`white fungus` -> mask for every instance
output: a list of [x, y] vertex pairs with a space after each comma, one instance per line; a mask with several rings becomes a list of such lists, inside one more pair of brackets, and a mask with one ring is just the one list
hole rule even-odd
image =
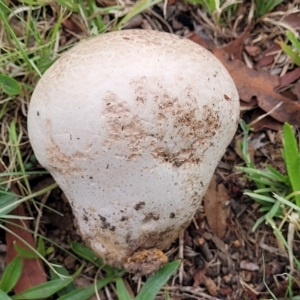
[[117, 267], [125, 266], [128, 271], [149, 274], [166, 261], [160, 251], [170, 245], [183, 229], [187, 227], [199, 205], [219, 160], [233, 137], [239, 116], [239, 97], [233, 81], [223, 65], [208, 51], [193, 42], [168, 33], [139, 30], [128, 30], [104, 34], [81, 42], [56, 61], [43, 76], [35, 88], [30, 104], [28, 118], [29, 137], [37, 159], [50, 172], [69, 200], [76, 218], [79, 231], [87, 244], [108, 263]]

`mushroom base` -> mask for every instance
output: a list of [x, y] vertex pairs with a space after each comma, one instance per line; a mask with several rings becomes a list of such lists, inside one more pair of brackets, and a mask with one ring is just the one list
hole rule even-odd
[[[128, 273], [132, 273], [138, 276], [145, 276], [153, 274], [165, 264], [168, 262], [168, 259], [162, 250], [163, 250], [170, 246], [172, 242], [178, 238], [179, 234], [189, 225], [191, 220], [190, 220], [179, 226], [179, 231], [175, 231], [171, 228], [162, 232], [152, 232], [138, 239], [130, 240], [129, 237], [126, 241], [129, 243], [120, 243], [119, 241], [115, 240], [113, 234], [109, 237], [102, 233], [100, 228], [99, 234], [95, 234], [95, 231], [82, 233], [84, 232], [80, 228], [80, 224], [77, 223], [78, 232], [83, 238], [86, 244], [98, 255], [103, 259], [105, 263], [116, 268], [125, 268]], [[104, 250], [102, 245], [106, 245]]]
[[132, 256], [128, 258], [127, 262], [124, 266], [127, 272], [136, 274], [136, 276], [150, 275], [154, 273], [158, 270], [165, 264], [169, 261], [166, 255], [159, 249], [153, 248], [155, 249], [144, 250], [135, 252]]

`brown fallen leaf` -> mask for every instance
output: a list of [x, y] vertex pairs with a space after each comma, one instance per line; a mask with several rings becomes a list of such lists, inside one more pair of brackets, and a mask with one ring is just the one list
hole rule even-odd
[[269, 73], [263, 70], [258, 71], [248, 68], [242, 61], [236, 60], [229, 61], [228, 54], [222, 50], [217, 48], [211, 43], [195, 34], [189, 38], [195, 42], [201, 45], [212, 52], [223, 64], [226, 68], [235, 82], [240, 98], [244, 101], [248, 102], [255, 96], [257, 99], [259, 107], [263, 109], [265, 112], [269, 112], [281, 103], [281, 106], [275, 110], [274, 109], [270, 115], [281, 123], [288, 122], [293, 125], [300, 125], [300, 104], [285, 97], [279, 94], [274, 91], [275, 87], [279, 85], [279, 77], [270, 75]]
[[251, 110], [257, 107], [258, 106], [258, 102], [256, 98], [257, 97], [253, 97], [250, 101], [246, 102], [242, 100], [240, 100], [240, 110], [243, 111]]
[[69, 18], [64, 19], [62, 23], [64, 27], [70, 31], [75, 33], [78, 34], [87, 33], [86, 30], [84, 23], [82, 21], [78, 15], [74, 14], [73, 14], [68, 17]]
[[232, 293], [232, 289], [230, 287], [226, 286], [227, 287], [223, 287], [219, 290], [219, 294], [223, 295], [221, 296], [226, 296], [231, 294]]
[[230, 206], [225, 203], [230, 200], [230, 196], [227, 189], [223, 183], [217, 184], [217, 175], [214, 175], [206, 192], [203, 199], [204, 203], [204, 207], [207, 221], [210, 228], [220, 239], [224, 238], [226, 232], [227, 226], [227, 220], [230, 215]]
[[203, 282], [205, 278], [206, 270], [207, 272], [206, 268], [202, 268], [204, 269], [199, 270], [195, 273], [193, 277], [194, 281], [193, 286], [196, 287], [203, 283]]
[[184, 232], [184, 244], [190, 247], [194, 246], [193, 245], [193, 242], [191, 237], [188, 231], [186, 229]]
[[224, 51], [230, 55], [230, 56], [236, 58], [234, 59], [239, 59], [241, 60], [244, 47], [244, 41], [249, 32], [252, 27], [252, 24], [249, 24], [245, 29], [243, 33], [237, 38], [232, 42], [221, 48]]
[[294, 30], [300, 29], [300, 12], [294, 12], [296, 13], [288, 14], [283, 18], [282, 22], [286, 23], [292, 27], [294, 28]]
[[297, 97], [299, 103], [300, 101], [300, 80], [298, 80], [295, 84], [292, 90], [293, 94]]
[[279, 77], [279, 86], [275, 87], [276, 90], [278, 90], [289, 85], [290, 84], [294, 82], [300, 78], [300, 68], [297, 68], [287, 73], [281, 77]]
[[259, 297], [254, 293], [255, 292], [251, 290], [246, 287], [244, 288], [245, 292], [244, 299], [257, 300], [261, 297], [257, 298]]
[[287, 98], [288, 98], [293, 101], [296, 102], [298, 101], [299, 103], [297, 96], [291, 91], [293, 90], [284, 90], [286, 91], [282, 91], [281, 94], [282, 95]]
[[[18, 282], [17, 283], [14, 288], [14, 292], [17, 294], [27, 289], [35, 286], [42, 283], [47, 282], [47, 277], [43, 265], [40, 260], [41, 259], [33, 258], [34, 259], [23, 258], [22, 272]], [[6, 224], [6, 227], [16, 235], [16, 237], [6, 230], [7, 257], [7, 263], [13, 260], [16, 255], [19, 255], [15, 249], [14, 242], [23, 248], [28, 249], [30, 248], [22, 242], [18, 237], [24, 240], [34, 248], [36, 248], [35, 242], [31, 233], [23, 229], [10, 224]], [[13, 210], [11, 214], [19, 216], [26, 216], [24, 208], [22, 204]], [[25, 228], [29, 228], [28, 221], [15, 219], [10, 221], [18, 226], [21, 226]]]
[[[10, 224], [7, 223], [6, 226], [9, 231], [6, 231], [6, 237], [7, 253], [6, 257], [7, 263], [10, 263], [18, 254], [14, 246], [14, 242], [23, 248], [28, 249], [30, 248], [19, 239], [22, 239], [34, 248], [36, 248], [36, 244], [34, 240], [33, 235], [28, 231], [22, 228], [29, 228], [28, 220], [10, 219]], [[14, 288], [14, 292], [17, 294], [27, 289], [35, 286], [42, 283], [47, 282], [47, 276], [44, 269], [43, 265], [40, 259], [36, 258], [33, 259], [23, 258], [22, 272], [20, 277], [17, 283]], [[26, 216], [25, 210], [23, 204], [21, 204], [11, 212], [12, 215], [21, 216]], [[14, 193], [19, 194], [17, 187], [12, 183], [12, 189]], [[0, 166], [0, 172], [4, 172], [3, 166]], [[15, 224], [16, 226], [12, 225]]]
[[279, 45], [277, 44], [275, 44], [269, 48], [262, 53], [260, 58], [256, 64], [256, 67], [259, 68], [271, 65], [273, 63], [274, 59], [276, 56], [278, 52], [281, 49]]
[[[271, 117], [269, 116], [267, 116], [257, 122], [252, 126], [254, 132], [256, 132], [260, 131], [264, 129], [270, 129], [275, 131], [279, 131], [282, 127], [282, 123], [281, 123], [277, 121]], [[255, 110], [254, 110], [253, 114], [252, 114], [250, 123], [251, 123], [258, 118], [265, 114], [266, 113], [259, 108]]]

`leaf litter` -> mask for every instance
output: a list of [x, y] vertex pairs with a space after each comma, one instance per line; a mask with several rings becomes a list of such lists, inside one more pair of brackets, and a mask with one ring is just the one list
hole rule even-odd
[[[10, 223], [5, 224], [9, 231], [5, 231], [7, 251], [6, 256], [7, 265], [18, 255], [19, 255], [16, 249], [15, 244], [25, 249], [32, 250], [25, 243], [29, 244], [32, 248], [36, 249], [36, 243], [32, 234], [26, 229], [30, 229], [30, 226], [28, 220], [10, 219]], [[43, 264], [39, 258], [22, 258], [22, 272], [20, 277], [17, 283], [14, 288], [14, 293], [20, 293], [39, 284], [47, 282], [47, 276]], [[21, 204], [10, 213], [16, 216], [23, 217], [27, 216], [25, 209], [23, 204]], [[12, 182], [12, 189], [14, 193], [19, 194], [19, 192], [15, 182]], [[0, 166], [0, 171], [3, 172], [4, 171], [2, 166]]]
[[226, 52], [227, 47], [223, 49], [215, 47], [213, 44], [196, 35], [192, 35], [190, 39], [209, 50], [220, 60], [229, 72], [235, 83], [240, 97], [245, 102], [249, 102], [254, 96], [257, 100], [259, 107], [266, 112], [269, 112], [272, 117], [281, 123], [288, 122], [293, 125], [300, 125], [300, 104], [280, 94], [275, 92], [276, 87], [280, 86], [280, 77], [270, 75], [268, 71], [262, 70], [257, 71], [249, 68], [240, 60], [236, 59], [230, 60], [230, 53]]

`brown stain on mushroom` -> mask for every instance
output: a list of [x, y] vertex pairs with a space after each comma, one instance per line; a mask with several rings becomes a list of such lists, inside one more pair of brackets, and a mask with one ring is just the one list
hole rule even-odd
[[46, 149], [46, 153], [50, 169], [50, 171], [54, 171], [66, 176], [72, 176], [79, 173], [83, 172], [83, 169], [77, 166], [78, 165], [72, 161], [77, 159], [81, 160], [85, 158], [84, 154], [78, 151], [71, 155], [68, 155], [62, 152], [61, 151], [57, 144], [54, 142], [53, 138], [51, 138]]
[[139, 210], [145, 206], [145, 202], [141, 202], [137, 203], [134, 207], [134, 208], [137, 212]]
[[[220, 126], [220, 122], [219, 117], [212, 107], [205, 105], [200, 113], [197, 98], [193, 95], [191, 87], [185, 87], [186, 101], [181, 101], [177, 98], [173, 98], [165, 91], [147, 97], [152, 97], [153, 112], [156, 113], [156, 123], [149, 125], [137, 115], [132, 114], [129, 104], [121, 100], [117, 95], [109, 91], [103, 101], [105, 104], [103, 116], [106, 120], [106, 126], [109, 136], [107, 140], [103, 142], [102, 146], [109, 149], [116, 142], [127, 141], [129, 154], [125, 155], [127, 160], [133, 160], [142, 156], [144, 152], [150, 152], [153, 157], [161, 162], [170, 164], [174, 167], [181, 167], [184, 163], [197, 164], [201, 163], [203, 154], [210, 146], [210, 140], [216, 133]], [[146, 88], [147, 78], [141, 76], [140, 81], [136, 79], [130, 83], [135, 89], [136, 94], [145, 93]], [[179, 144], [185, 146], [177, 147], [169, 147], [170, 141], [174, 138], [181, 139]], [[167, 128], [172, 128], [173, 137], [166, 137], [165, 135]], [[143, 104], [150, 100], [145, 98], [146, 94], [143, 97]], [[125, 154], [121, 152], [118, 156], [122, 157]]]
[[136, 101], [137, 105], [144, 105], [147, 100], [147, 89], [144, 87], [146, 87], [148, 83], [148, 78], [145, 76], [141, 76], [143, 77], [133, 79], [130, 81], [130, 85], [133, 87], [136, 98]]
[[46, 118], [44, 122], [46, 130], [50, 137], [46, 147], [46, 155], [48, 162], [50, 171], [58, 173], [65, 176], [72, 176], [83, 172], [83, 169], [77, 166], [76, 160], [83, 160], [87, 159], [87, 155], [82, 152], [78, 151], [72, 154], [67, 154], [63, 152], [55, 142], [53, 137], [51, 137], [52, 131], [52, 121]]
[[232, 99], [228, 96], [225, 94], [224, 95], [224, 99], [227, 101], [231, 101]]

